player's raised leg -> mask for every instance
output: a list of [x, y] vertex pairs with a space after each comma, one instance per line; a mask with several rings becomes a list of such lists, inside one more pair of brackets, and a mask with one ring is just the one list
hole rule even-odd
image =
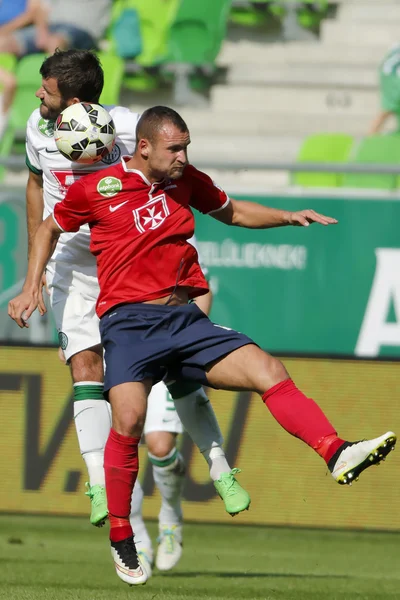
[[353, 480], [357, 479], [360, 473], [373, 464], [379, 463], [395, 447], [396, 435], [390, 431], [374, 439], [357, 442], [349, 442], [339, 437], [334, 427], [317, 404], [301, 392], [290, 378], [282, 363], [252, 343], [239, 348], [212, 364], [207, 371], [207, 378], [212, 386], [217, 388], [238, 390], [242, 389], [251, 390], [259, 393], [270, 412], [284, 429], [310, 446], [324, 459], [334, 479], [340, 484], [351, 484]]
[[212, 406], [203, 388], [198, 383], [180, 380], [168, 384], [169, 391], [174, 400], [177, 413], [184, 427], [193, 441], [201, 451], [210, 468], [210, 476], [219, 495], [223, 501], [227, 512], [233, 516], [249, 508], [251, 501], [249, 494], [238, 482], [235, 476], [240, 470], [231, 468], [227, 460], [223, 447], [223, 437]]
[[[148, 379], [140, 382], [123, 383], [114, 385], [110, 383], [109, 397], [112, 409], [112, 427], [106, 444], [104, 456], [104, 464], [107, 498], [109, 513], [111, 550], [117, 575], [125, 582], [131, 585], [141, 585], [147, 581], [148, 576], [138, 557], [133, 535], [133, 531], [129, 518], [131, 510], [131, 497], [137, 477], [139, 466], [138, 447], [145, 421], [148, 394], [151, 388], [152, 381]], [[107, 368], [106, 379], [109, 372]]]

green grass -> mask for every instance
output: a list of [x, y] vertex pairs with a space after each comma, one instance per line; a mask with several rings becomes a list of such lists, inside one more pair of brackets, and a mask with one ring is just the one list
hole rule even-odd
[[[184, 532], [184, 552], [182, 560], [174, 571], [165, 575], [154, 574], [145, 587], [129, 588], [116, 577], [109, 552], [106, 530], [96, 530], [83, 519], [44, 517], [4, 516], [0, 517], [0, 598], [6, 600], [126, 600], [130, 599], [151, 600], [229, 600], [233, 599], [294, 600], [378, 600], [400, 597], [399, 545], [400, 534], [319, 531], [278, 528], [186, 524]], [[154, 540], [156, 533], [156, 525], [150, 522], [149, 529]]]

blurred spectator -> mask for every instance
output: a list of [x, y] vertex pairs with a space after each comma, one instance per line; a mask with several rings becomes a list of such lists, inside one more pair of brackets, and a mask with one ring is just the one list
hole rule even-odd
[[[83, 49], [89, 49], [96, 48], [98, 41], [102, 38], [111, 18], [112, 0], [0, 0], [0, 53], [10, 53], [20, 58], [28, 54], [43, 52], [49, 54], [53, 54], [56, 48], [65, 49], [72, 47]], [[7, 124], [8, 114], [15, 94], [16, 80], [14, 75], [0, 68], [0, 79], [3, 89], [3, 97], [0, 112], [0, 138], [3, 133]]]
[[[9, 32], [2, 33], [0, 29], [0, 52], [10, 52], [19, 57], [38, 52], [53, 53], [56, 48], [65, 49], [72, 47], [83, 49], [95, 48], [99, 39], [103, 36], [111, 17], [112, 0], [35, 0], [36, 8], [32, 25], [25, 23]], [[13, 3], [17, 0], [5, 0]]]
[[[35, 15], [39, 7], [39, 0], [2, 0], [0, 3], [0, 41], [8, 39], [14, 32], [35, 22]], [[5, 69], [0, 67], [0, 82], [2, 89], [2, 96], [0, 110], [0, 138], [6, 126], [8, 117], [9, 110], [12, 104], [16, 86], [16, 80], [14, 75]], [[1, 48], [0, 52], [13, 53], [11, 48], [5, 46], [0, 43]]]
[[371, 126], [370, 133], [373, 134], [379, 133], [387, 120], [392, 115], [396, 116], [398, 122], [397, 131], [400, 131], [400, 45], [393, 47], [384, 58], [379, 68], [379, 78], [381, 101], [381, 111], [375, 118]]

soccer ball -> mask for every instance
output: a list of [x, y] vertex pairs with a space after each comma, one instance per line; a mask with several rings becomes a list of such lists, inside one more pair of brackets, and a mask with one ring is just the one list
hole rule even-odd
[[83, 102], [73, 104], [64, 109], [56, 119], [54, 134], [55, 143], [60, 153], [66, 158], [74, 162], [90, 164], [100, 161], [111, 151], [115, 143], [116, 132], [114, 123], [111, 116], [101, 105]]

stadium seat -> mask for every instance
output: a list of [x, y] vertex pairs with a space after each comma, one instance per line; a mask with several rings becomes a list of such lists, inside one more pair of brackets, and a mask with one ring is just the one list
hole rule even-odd
[[[21, 153], [24, 153], [24, 148], [26, 125], [31, 114], [39, 105], [39, 100], [34, 96], [40, 85], [41, 79], [39, 71], [45, 56], [44, 54], [33, 54], [22, 58], [17, 64], [15, 71], [17, 82], [17, 89], [11, 110], [10, 119], [6, 130], [0, 142], [0, 156], [9, 156], [17, 143], [16, 150]], [[5, 169], [0, 166], [0, 180], [4, 178]]]
[[286, 15], [286, 8], [281, 1], [261, 0], [254, 0], [247, 3], [240, 2], [236, 5], [233, 1], [229, 16], [229, 21], [234, 24], [246, 27], [259, 27], [269, 23], [273, 20], [280, 20]]
[[[326, 162], [343, 163], [347, 161], [353, 144], [353, 139], [350, 135], [344, 134], [315, 134], [307, 138], [304, 142], [300, 150], [296, 161], [300, 163], [313, 162]], [[308, 187], [337, 187], [341, 185], [343, 175], [339, 173], [305, 172], [293, 173], [292, 180], [292, 184]]]
[[138, 0], [116, 0], [113, 4], [112, 21], [108, 31], [107, 39], [109, 44], [108, 51], [112, 54], [116, 54], [116, 47], [113, 37], [113, 25], [120, 16], [124, 9], [135, 9], [139, 15], [142, 51], [129, 66], [130, 70], [126, 72], [123, 81], [124, 87], [137, 91], [148, 91], [158, 86], [158, 77], [153, 72], [149, 72], [149, 68], [158, 66], [165, 56], [167, 51], [168, 30], [175, 16], [180, 0]]
[[[356, 149], [352, 162], [356, 163], [390, 164], [400, 165], [400, 135], [396, 134], [390, 135], [380, 135], [367, 137], [362, 140]], [[397, 176], [389, 174], [350, 173], [343, 175], [342, 186], [347, 187], [364, 188], [394, 190], [397, 186]]]
[[169, 31], [168, 50], [165, 62], [180, 63], [185, 63], [196, 66], [213, 65], [225, 35], [231, 0], [203, 0], [197, 3], [190, 0], [182, 0], [173, 23]]
[[328, 9], [328, 0], [302, 0], [296, 9], [298, 22], [303, 27], [307, 29], [317, 29], [319, 26], [322, 19], [327, 15]]
[[106, 105], [117, 105], [119, 101], [120, 92], [125, 70], [124, 60], [116, 55], [107, 53], [99, 52], [98, 56], [101, 62], [104, 72], [104, 88], [100, 99], [100, 103]]
[[0, 68], [2, 68], [5, 70], [13, 72], [15, 69], [16, 64], [17, 60], [15, 56], [15, 55], [7, 53], [0, 53]]

